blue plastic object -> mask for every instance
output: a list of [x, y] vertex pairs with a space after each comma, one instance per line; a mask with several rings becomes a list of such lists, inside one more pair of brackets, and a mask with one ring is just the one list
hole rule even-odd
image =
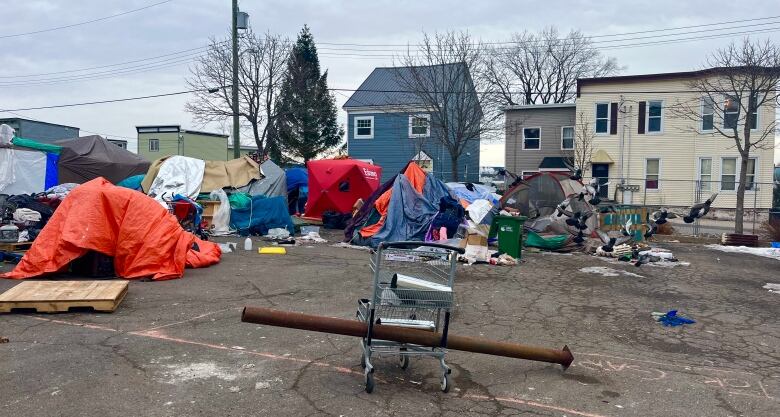
[[771, 242], [771, 247], [774, 248], [780, 248], [780, 242]]
[[694, 324], [695, 322], [694, 320], [681, 316], [679, 316], [677, 310], [669, 310], [666, 314], [659, 316], [658, 321], [665, 326], [670, 327], [674, 327], [686, 324]]

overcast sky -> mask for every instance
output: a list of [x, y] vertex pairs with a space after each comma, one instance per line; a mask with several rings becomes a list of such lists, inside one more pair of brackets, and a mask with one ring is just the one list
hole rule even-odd
[[[392, 57], [345, 56], [347, 46], [329, 46], [322, 43], [402, 44], [418, 42], [421, 31], [466, 30], [485, 41], [505, 41], [511, 34], [525, 29], [535, 31], [554, 24], [563, 32], [577, 28], [589, 35], [613, 34], [766, 17], [780, 15], [779, 0], [752, 1], [690, 0], [632, 2], [611, 0], [524, 1], [510, 0], [428, 1], [242, 0], [240, 8], [249, 13], [254, 31], [278, 33], [294, 39], [301, 27], [308, 23], [318, 43], [322, 67], [329, 70], [329, 86], [340, 88], [356, 88], [374, 67], [392, 65]], [[83, 22], [150, 5], [162, 0], [26, 0], [0, 0], [3, 15], [0, 35], [0, 109], [12, 109], [157, 94], [184, 90], [189, 64], [178, 59], [150, 65], [156, 68], [136, 68], [133, 72], [97, 79], [63, 82], [51, 79], [83, 74], [70, 73], [29, 78], [8, 78], [15, 76], [76, 70], [147, 58], [204, 46], [212, 36], [223, 37], [229, 32], [230, 0], [176, 0], [134, 13], [66, 29], [14, 37], [10, 35]], [[83, 134], [98, 133], [106, 137], [129, 136], [129, 148], [135, 149], [136, 124], [179, 124], [186, 128], [198, 128], [184, 110], [187, 95], [155, 99], [59, 109], [19, 111], [22, 116], [80, 127]], [[741, 36], [608, 50], [603, 53], [617, 58], [627, 74], [693, 70], [701, 66], [707, 53]], [[483, 144], [482, 165], [503, 165], [503, 143]], [[777, 30], [755, 36], [780, 42], [780, 19], [775, 23], [756, 27]], [[46, 84], [30, 85], [32, 79], [47, 79]], [[340, 109], [346, 96], [335, 94]], [[93, 73], [118, 68], [111, 67], [87, 71]], [[387, 55], [383, 52], [356, 52], [360, 54]], [[742, 28], [723, 31], [727, 33], [752, 29]], [[14, 117], [8, 113], [0, 113], [0, 117]], [[340, 110], [341, 121], [346, 115]]]

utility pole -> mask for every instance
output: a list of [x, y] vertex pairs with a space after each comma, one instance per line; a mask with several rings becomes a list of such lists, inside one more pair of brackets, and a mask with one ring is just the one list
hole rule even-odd
[[239, 86], [238, 75], [238, 15], [239, 11], [238, 6], [238, 0], [232, 0], [232, 86], [233, 140], [233, 158], [236, 159], [240, 158], [239, 108], [238, 90]]

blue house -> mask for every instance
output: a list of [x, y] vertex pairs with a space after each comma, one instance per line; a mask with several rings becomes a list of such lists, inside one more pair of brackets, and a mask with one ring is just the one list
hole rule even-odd
[[[436, 121], [441, 120], [441, 105], [438, 111], [432, 109], [430, 95], [427, 100], [420, 98], [419, 92], [410, 93], [407, 80], [418, 74], [421, 68], [434, 79], [446, 78], [454, 74], [466, 74], [455, 76], [465, 79], [460, 90], [470, 92], [470, 96], [476, 97], [467, 66], [463, 62], [429, 67], [398, 67], [376, 68], [352, 95], [342, 108], [348, 113], [347, 131], [348, 153], [351, 158], [370, 162], [383, 168], [382, 181], [386, 181], [401, 171], [409, 161], [414, 161], [422, 167], [444, 181], [460, 181], [477, 182], [479, 178], [479, 165], [480, 155], [479, 136], [463, 141], [463, 149], [457, 161], [457, 179], [453, 179], [453, 165], [449, 150], [440, 136], [445, 129], [439, 127], [445, 125]], [[456, 129], [457, 121], [453, 122], [451, 115], [446, 118], [450, 130]], [[438, 88], [434, 80], [430, 89], [435, 95]], [[453, 101], [460, 98], [444, 95], [442, 99]], [[481, 108], [476, 104], [477, 120], [481, 117]]]

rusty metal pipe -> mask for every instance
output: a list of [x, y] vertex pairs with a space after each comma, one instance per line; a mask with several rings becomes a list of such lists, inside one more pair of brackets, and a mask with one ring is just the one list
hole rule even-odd
[[[365, 337], [367, 333], [367, 324], [359, 321], [281, 311], [258, 307], [244, 307], [241, 320], [245, 322], [358, 337]], [[551, 349], [514, 343], [502, 342], [479, 338], [448, 334], [446, 349], [457, 350], [560, 364], [565, 369], [573, 362], [573, 355], [566, 345], [560, 350]], [[372, 338], [419, 345], [436, 347], [440, 346], [442, 335], [438, 333], [387, 325], [375, 324], [372, 331]]]

